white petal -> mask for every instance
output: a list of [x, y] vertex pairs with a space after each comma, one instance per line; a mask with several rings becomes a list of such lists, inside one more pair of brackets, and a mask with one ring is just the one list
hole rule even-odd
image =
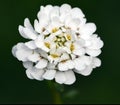
[[35, 26], [35, 30], [39, 33], [40, 33], [44, 30], [42, 29], [45, 28], [49, 23], [49, 19], [50, 19], [45, 12], [40, 12], [39, 15], [38, 20], [39, 18], [39, 23], [36, 19], [34, 25]]
[[23, 30], [24, 30], [24, 27], [20, 25], [19, 25], [18, 29], [20, 34], [23, 38], [29, 39], [27, 35], [25, 34]]
[[61, 72], [57, 71], [56, 73], [55, 80], [57, 83], [62, 84], [66, 81], [65, 73], [63, 72]]
[[50, 17], [52, 18], [56, 16], [59, 17], [59, 7], [55, 6], [50, 12]]
[[40, 49], [37, 49], [37, 51], [40, 55], [42, 57], [47, 59], [48, 55], [46, 52]]
[[65, 18], [66, 20], [66, 15], [70, 13], [71, 7], [69, 4], [63, 4], [60, 8], [60, 17], [59, 17], [62, 23], [63, 21], [64, 23]]
[[68, 64], [67, 66], [66, 62], [62, 62], [58, 64], [58, 68], [60, 71], [64, 71], [68, 70]]
[[25, 49], [27, 47], [23, 44], [25, 43], [20, 43], [22, 42], [18, 43], [16, 47], [17, 47], [17, 50], [21, 49]]
[[71, 19], [69, 20], [65, 22], [67, 23], [65, 23], [67, 27], [70, 27], [71, 29], [76, 30], [78, 26], [80, 23], [80, 19]]
[[52, 63], [48, 63], [47, 67], [49, 70], [52, 69], [54, 70], [56, 65]]
[[69, 13], [70, 9], [71, 11], [71, 6], [68, 4], [63, 4], [60, 8], [60, 13], [63, 14]]
[[48, 70], [44, 73], [43, 78], [49, 80], [53, 80], [55, 78], [56, 70]]
[[87, 66], [91, 64], [92, 62], [92, 60], [93, 58], [89, 56], [84, 56], [82, 57], [84, 62]]
[[85, 64], [82, 58], [79, 58], [74, 60], [75, 65], [75, 69], [79, 71], [83, 70], [84, 68], [85, 70]]
[[93, 62], [95, 66], [96, 67], [100, 67], [101, 65], [101, 60], [99, 58], [95, 58], [94, 57]]
[[68, 60], [67, 63], [68, 69], [73, 69], [75, 67], [75, 63], [71, 60]]
[[62, 61], [70, 58], [68, 54], [67, 53], [63, 53], [61, 57], [60, 56], [60, 61]]
[[95, 34], [93, 35], [92, 35], [90, 40], [91, 44], [91, 45], [87, 47], [90, 49], [98, 49], [102, 48], [104, 44], [102, 40], [101, 41], [100, 37], [97, 37], [99, 36]]
[[31, 76], [37, 80], [43, 80], [43, 77], [42, 77], [44, 73], [45, 70], [38, 69], [34, 69], [31, 73]]
[[34, 41], [28, 41], [30, 42], [26, 42], [25, 44], [28, 48], [32, 49], [36, 49], [38, 47], [36, 46]]
[[26, 48], [22, 49], [20, 49], [16, 51], [16, 58], [17, 56], [18, 60], [23, 61], [27, 61], [27, 57], [31, 55], [32, 53], [32, 51], [30, 49]]
[[87, 76], [91, 74], [92, 70], [93, 70], [91, 66], [89, 66], [84, 69], [85, 70], [80, 71], [80, 75], [81, 73], [82, 75]]
[[100, 55], [101, 51], [100, 49], [98, 50], [90, 49], [86, 49], [86, 53], [89, 54], [89, 55], [94, 57]]
[[28, 38], [31, 39], [35, 40], [37, 37], [38, 36], [29, 29], [28, 28], [24, 28], [23, 31]]
[[42, 35], [40, 35], [35, 41], [35, 45], [39, 48], [46, 52], [50, 52], [48, 51], [51, 50], [44, 45], [44, 40], [43, 42], [44, 39]]
[[24, 22], [24, 26], [29, 29], [33, 31], [34, 33], [34, 30], [28, 18], [25, 18]]
[[36, 68], [41, 69], [45, 68], [47, 65], [47, 60], [43, 59], [41, 59], [35, 66]]
[[31, 75], [32, 69], [31, 68], [26, 70], [26, 74], [29, 79], [33, 79], [35, 78]]
[[40, 58], [40, 55], [37, 53], [33, 53], [35, 54], [30, 54], [32, 55], [28, 56], [28, 60], [33, 62], [37, 62]]
[[66, 80], [64, 84], [70, 85], [74, 83], [76, 80], [76, 78], [74, 72], [71, 70], [67, 71], [65, 73]]
[[48, 17], [50, 13], [50, 12], [53, 8], [53, 6], [51, 5], [46, 5], [44, 9], [44, 11], [47, 15]]
[[80, 8], [75, 7], [75, 9], [74, 7], [71, 11], [71, 14], [73, 18], [83, 18], [85, 16]]
[[82, 27], [81, 28], [80, 33], [82, 38], [84, 39], [88, 39], [90, 36], [91, 35], [96, 31], [96, 25], [93, 23], [88, 23], [86, 24]]
[[81, 56], [85, 54], [85, 49], [84, 48], [80, 48], [75, 50], [74, 49], [73, 54], [77, 55], [80, 56]]
[[25, 61], [27, 62], [23, 62], [23, 66], [27, 69], [32, 68], [33, 67], [33, 63], [29, 61]]
[[49, 18], [45, 12], [40, 12], [38, 15], [39, 23], [42, 27], [47, 25], [48, 24]]
[[17, 46], [15, 44], [12, 49], [12, 53], [15, 58], [16, 56]]
[[41, 28], [37, 19], [34, 21], [34, 27], [36, 32], [41, 33], [42, 31], [42, 26]]
[[[46, 27], [46, 23], [45, 25], [46, 21], [45, 20], [41, 20], [40, 24], [37, 19], [34, 21], [34, 27], [36, 32], [40, 33], [44, 31], [42, 30]], [[44, 19], [44, 18], [43, 17], [43, 19]]]
[[44, 42], [43, 43], [44, 40], [43, 35], [40, 35], [40, 37], [39, 35], [35, 41], [35, 45], [39, 48], [41, 48], [43, 46]]

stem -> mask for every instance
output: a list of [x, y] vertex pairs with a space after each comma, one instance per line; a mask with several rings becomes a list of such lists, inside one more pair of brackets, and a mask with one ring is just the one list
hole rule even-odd
[[62, 104], [62, 102], [60, 94], [56, 89], [53, 82], [51, 81], [47, 81], [48, 86], [50, 89], [53, 96], [53, 100], [54, 104]]

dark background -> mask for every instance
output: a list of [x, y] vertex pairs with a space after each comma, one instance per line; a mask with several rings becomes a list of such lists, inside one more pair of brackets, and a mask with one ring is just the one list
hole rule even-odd
[[[23, 24], [24, 18], [28, 17], [31, 21], [33, 23], [40, 6], [49, 4], [56, 5], [60, 5], [64, 3], [69, 3], [73, 7], [77, 6], [81, 8], [85, 14], [88, 22], [95, 22], [97, 26], [97, 31], [96, 31], [103, 40], [105, 44], [102, 50], [103, 52], [99, 57], [102, 61], [102, 66], [99, 68], [94, 69], [94, 70], [90, 76], [86, 77], [76, 74], [77, 80], [75, 84], [70, 86], [65, 86], [65, 92], [62, 93], [62, 97], [65, 103], [81, 103], [85, 104], [89, 103], [94, 104], [94, 103], [103, 104], [120, 103], [120, 56], [119, 58], [120, 50], [120, 0], [0, 0], [0, 103], [52, 103], [52, 96], [50, 91], [47, 86], [45, 81], [41, 82], [34, 80], [29, 80], [26, 76], [24, 66], [23, 68], [22, 63], [12, 56], [11, 52], [12, 46], [20, 42], [25, 42], [26, 40], [19, 35], [18, 30], [18, 25]], [[65, 94], [73, 94], [73, 98], [69, 97]], [[69, 91], [74, 93], [66, 93]], [[75, 97], [75, 93], [77, 96]]]

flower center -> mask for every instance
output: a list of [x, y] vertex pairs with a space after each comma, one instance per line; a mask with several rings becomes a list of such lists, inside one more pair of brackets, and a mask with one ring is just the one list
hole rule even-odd
[[57, 49], [59, 47], [65, 46], [64, 45], [66, 41], [66, 40], [65, 36], [61, 35], [57, 35], [59, 36], [56, 36], [54, 41], [56, 45]]
[[[54, 28], [50, 31], [52, 32], [44, 36], [44, 41], [45, 39], [44, 44], [46, 48], [47, 46], [48, 50], [48, 54], [50, 58], [51, 62], [52, 61], [56, 60], [58, 63], [60, 61], [57, 61], [60, 57], [61, 59], [61, 57], [63, 53], [67, 53], [71, 54], [70, 53], [72, 54], [74, 52], [75, 48], [75, 43], [74, 45], [75, 40], [72, 34], [72, 33], [71, 29], [63, 27], [56, 28], [56, 27]], [[61, 61], [63, 63], [67, 61], [69, 59], [71, 59], [69, 56], [68, 57]]]

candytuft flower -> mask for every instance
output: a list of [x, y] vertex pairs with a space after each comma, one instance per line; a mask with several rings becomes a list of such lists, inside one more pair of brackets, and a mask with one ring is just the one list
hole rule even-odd
[[34, 20], [34, 26], [33, 28], [28, 18], [26, 18], [24, 22], [24, 26], [19, 25], [19, 31], [21, 36], [24, 38], [28, 39], [30, 41], [23, 43], [24, 42], [19, 43], [12, 48], [12, 53], [18, 60], [23, 62], [23, 65], [26, 69], [26, 73], [28, 78], [33, 79], [40, 80], [40, 81], [45, 79], [47, 80], [51, 80], [55, 79], [56, 82], [60, 84], [65, 84], [69, 85], [74, 83], [76, 79], [74, 71], [75, 72], [86, 76], [90, 75], [93, 69], [100, 66], [101, 62], [99, 58], [96, 57], [101, 53], [101, 49], [103, 46], [103, 42], [98, 35], [93, 33], [96, 31], [96, 25], [93, 23], [86, 23], [86, 19], [85, 16], [80, 8], [74, 7], [76, 8], [71, 8], [71, 6], [67, 4], [63, 4], [61, 7], [57, 6], [48, 5], [44, 7], [45, 6], [41, 6], [37, 16], [39, 18]]

